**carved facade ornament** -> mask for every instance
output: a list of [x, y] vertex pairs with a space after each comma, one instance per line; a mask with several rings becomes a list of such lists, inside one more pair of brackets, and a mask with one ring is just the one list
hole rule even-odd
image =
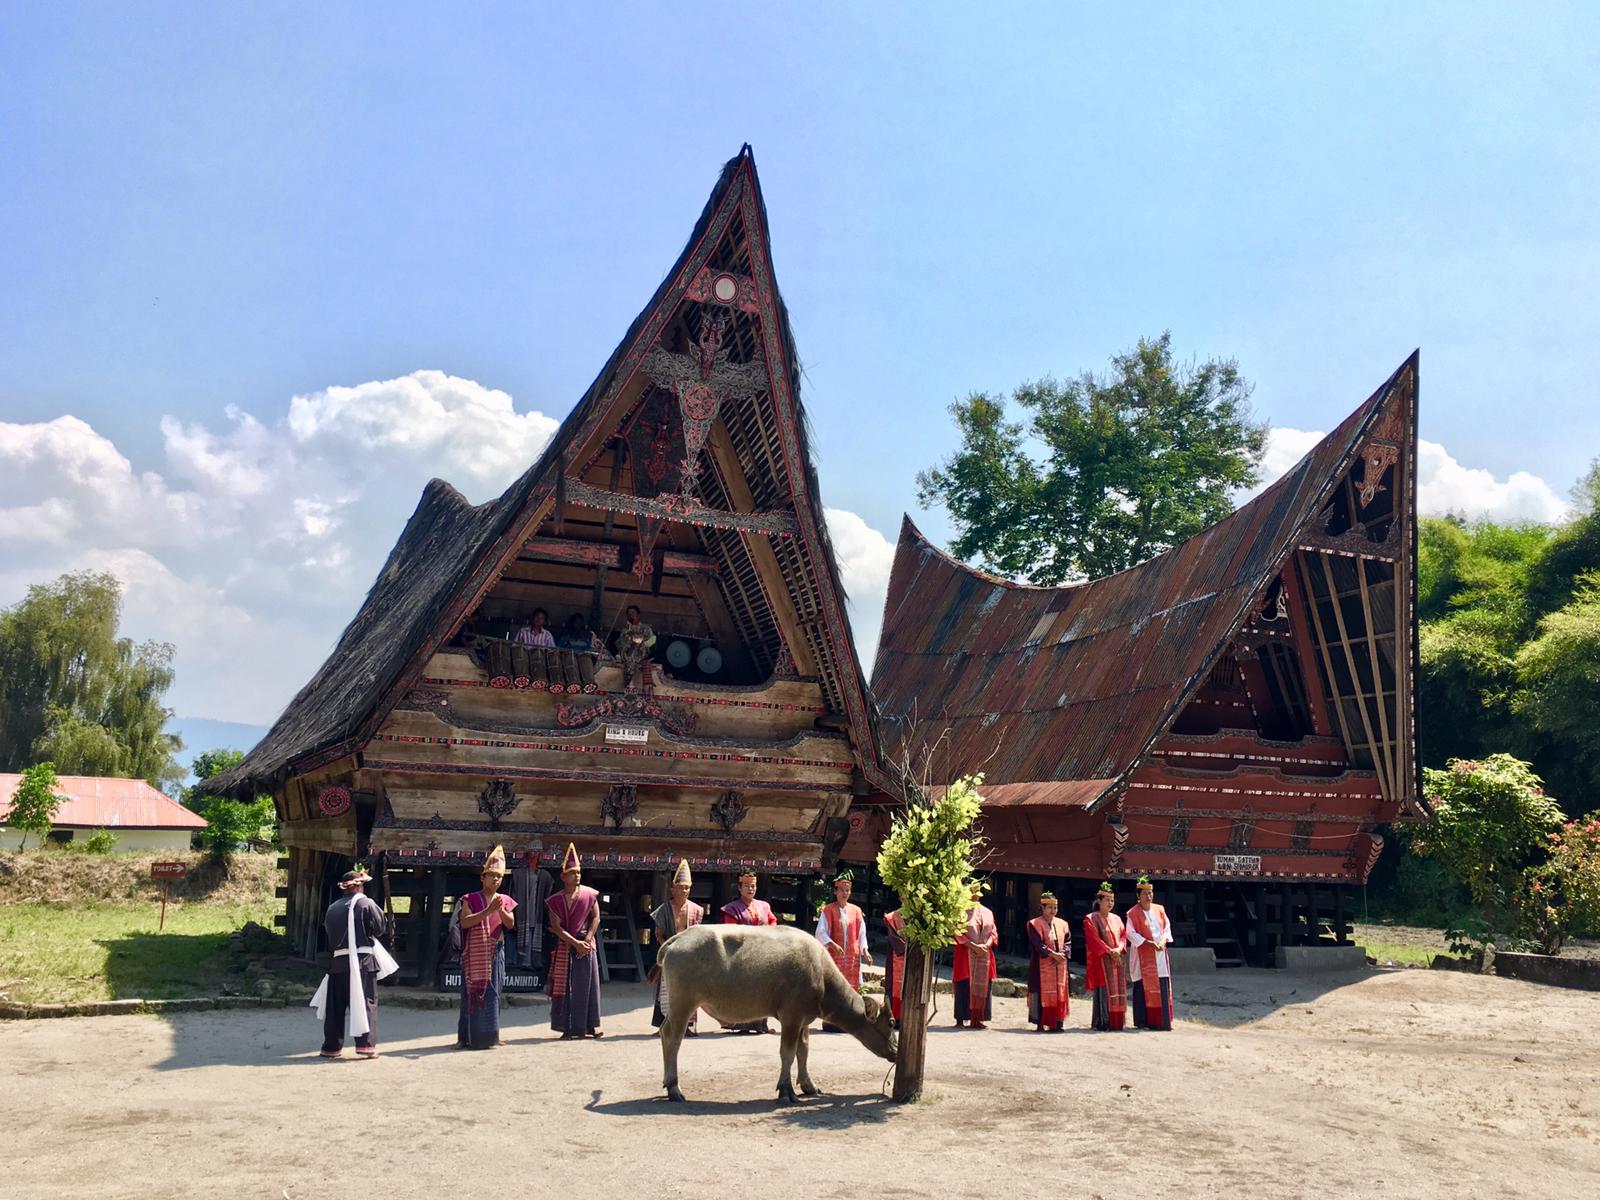
[[1175, 801], [1175, 807], [1178, 811], [1174, 817], [1169, 828], [1167, 843], [1169, 847], [1178, 848], [1187, 846], [1190, 834], [1191, 818], [1182, 812], [1183, 805], [1181, 800]]
[[678, 465], [680, 495], [691, 498], [695, 492], [700, 454], [723, 400], [751, 394], [768, 387], [766, 363], [758, 354], [747, 362], [732, 362], [729, 348], [722, 344], [728, 321], [725, 312], [706, 312], [693, 351], [683, 356], [659, 347], [644, 360], [644, 370], [659, 387], [669, 389], [677, 397], [683, 449]]
[[799, 673], [792, 654], [786, 641], [781, 643], [779, 653], [774, 663], [771, 676], [776, 679], [799, 679]]
[[713, 304], [736, 309], [754, 315], [760, 314], [760, 297], [755, 281], [749, 277], [703, 267], [685, 292], [686, 298], [707, 304]]
[[1230, 831], [1228, 844], [1230, 852], [1239, 853], [1249, 848], [1255, 828], [1250, 806], [1246, 804], [1238, 818], [1233, 821]]
[[635, 785], [613, 784], [602, 801], [600, 807], [602, 822], [607, 828], [620, 828], [626, 823], [632, 822], [640, 807]]
[[1315, 823], [1316, 806], [1313, 802], [1304, 816], [1297, 819], [1293, 822], [1291, 838], [1291, 849], [1297, 852], [1305, 852], [1310, 849]]
[[1364, 468], [1363, 481], [1358, 492], [1358, 499], [1361, 509], [1370, 506], [1382, 489], [1382, 480], [1386, 471], [1398, 461], [1399, 448], [1394, 445], [1376, 441], [1368, 444], [1363, 452]]
[[1108, 822], [1108, 826], [1112, 833], [1112, 845], [1107, 866], [1108, 872], [1113, 871], [1120, 865], [1122, 855], [1129, 838], [1129, 828], [1119, 821]]
[[747, 815], [747, 810], [742, 801], [741, 793], [735, 790], [730, 790], [722, 793], [710, 808], [710, 818], [726, 832], [731, 832]]
[[624, 720], [653, 719], [670, 732], [681, 736], [693, 733], [697, 717], [689, 706], [663, 704], [648, 692], [635, 691], [609, 695], [594, 701], [557, 705], [556, 721], [562, 728], [578, 728], [603, 718], [614, 718]]
[[408, 710], [435, 711], [448, 709], [450, 701], [449, 694], [444, 689], [423, 686], [410, 689], [398, 703], [397, 708]]
[[351, 792], [346, 787], [334, 785], [323, 788], [319, 793], [317, 799], [318, 810], [326, 817], [340, 817], [351, 809], [352, 802]]
[[502, 820], [518, 807], [520, 800], [515, 794], [515, 790], [511, 781], [504, 779], [496, 779], [490, 781], [481, 792], [478, 805], [479, 811], [487, 815], [492, 829], [499, 829]]

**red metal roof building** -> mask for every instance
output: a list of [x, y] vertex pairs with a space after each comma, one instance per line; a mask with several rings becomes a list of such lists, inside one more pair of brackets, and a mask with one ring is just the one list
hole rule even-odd
[[[207, 827], [205, 820], [142, 780], [104, 777], [58, 776], [56, 792], [64, 798], [53, 820], [56, 841], [74, 840], [104, 827], [118, 837], [117, 849], [189, 849], [192, 832]], [[0, 773], [0, 824], [9, 815], [12, 798], [20, 782], [21, 775]], [[19, 830], [0, 827], [0, 845], [14, 848], [21, 840]]]
[[[1268, 961], [1279, 946], [1344, 935], [1348, 889], [1365, 881], [1382, 845], [1378, 824], [1424, 814], [1413, 736], [1416, 355], [1282, 478], [1221, 522], [1152, 560], [1111, 576], [1065, 587], [1023, 586], [973, 569], [935, 549], [907, 519], [897, 548], [873, 680], [886, 747], [916, 760], [926, 752], [935, 783], [983, 771], [990, 868], [1003, 874], [995, 905], [1017, 937], [1039, 890], [1047, 885], [1085, 903], [1100, 879], [1149, 875], [1158, 881], [1189, 945], [1212, 944], [1220, 961]], [[884, 812], [858, 812], [848, 853], [861, 858], [887, 823]]]

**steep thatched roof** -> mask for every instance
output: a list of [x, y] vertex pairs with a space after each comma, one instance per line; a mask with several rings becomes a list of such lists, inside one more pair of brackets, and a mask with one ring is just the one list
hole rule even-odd
[[[726, 164], [682, 253], [538, 460], [497, 499], [474, 508], [448, 482], [432, 480], [359, 610], [320, 669], [296, 695], [261, 742], [237, 766], [207, 783], [214, 792], [269, 790], [292, 768], [302, 769], [359, 750], [436, 647], [471, 609], [542, 519], [542, 508], [552, 500], [567, 452], [589, 439], [603, 422], [617, 419], [616, 400], [699, 268], [706, 263], [736, 210], [755, 212], [759, 235], [749, 239], [753, 269], [771, 279], [766, 212], [749, 147]], [[781, 341], [800, 472], [787, 482], [816, 579], [789, 580], [791, 587], [806, 589], [834, 652], [818, 654], [826, 694], [848, 718], [863, 771], [880, 780], [876, 735], [858, 656], [849, 629], [837, 562], [829, 539], [800, 396], [800, 372], [788, 316], [774, 281], [770, 291]]]

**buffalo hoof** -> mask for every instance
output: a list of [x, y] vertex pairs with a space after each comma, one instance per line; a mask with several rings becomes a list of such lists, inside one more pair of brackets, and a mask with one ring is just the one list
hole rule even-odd
[[675, 1086], [667, 1089], [667, 1094], [666, 1099], [670, 1102], [685, 1102], [685, 1098], [682, 1092]]
[[804, 1095], [812, 1097], [822, 1095], [822, 1091], [813, 1084], [802, 1084], [802, 1091]]
[[787, 1086], [778, 1088], [778, 1097], [780, 1102], [786, 1104], [797, 1104], [797, 1098], [792, 1087]]

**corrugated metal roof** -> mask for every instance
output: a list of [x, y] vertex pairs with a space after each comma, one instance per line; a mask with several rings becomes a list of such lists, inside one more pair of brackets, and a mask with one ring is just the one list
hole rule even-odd
[[[59, 827], [146, 829], [175, 828], [200, 829], [208, 826], [205, 820], [142, 780], [104, 777], [58, 776], [56, 792], [65, 797], [52, 822]], [[21, 775], [0, 773], [0, 822], [9, 814], [12, 798], [21, 780]]]
[[[985, 793], [1004, 797], [1003, 804], [1090, 804], [1130, 771], [1185, 702], [1314, 516], [1389, 397], [1415, 381], [1415, 354], [1384, 385], [1270, 488], [1220, 522], [1156, 558], [1111, 576], [1061, 588], [1012, 583], [963, 564], [937, 549], [905, 518], [892, 570], [872, 687], [882, 716], [885, 747], [895, 755], [932, 753], [932, 778], [943, 782], [977, 770], [986, 774]], [[1013, 785], [1068, 782], [1079, 784], [1064, 802], [1054, 788], [1032, 794]]]

